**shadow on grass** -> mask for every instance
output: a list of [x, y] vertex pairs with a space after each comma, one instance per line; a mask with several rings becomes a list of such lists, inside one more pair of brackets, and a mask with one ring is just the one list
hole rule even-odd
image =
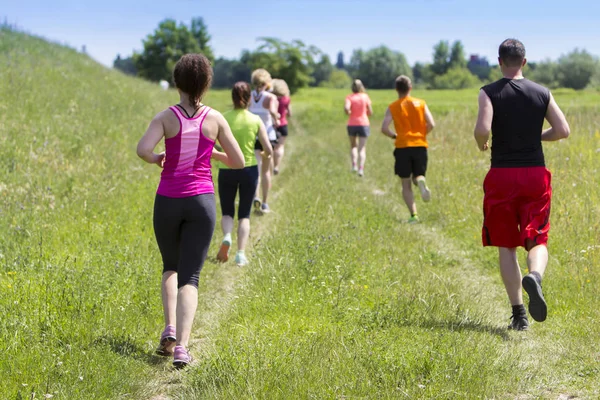
[[110, 350], [119, 355], [141, 361], [154, 366], [164, 364], [171, 359], [168, 357], [160, 356], [154, 353], [150, 353], [144, 348], [128, 338], [123, 338], [108, 336], [103, 336], [97, 340], [97, 343], [101, 343], [109, 346]]

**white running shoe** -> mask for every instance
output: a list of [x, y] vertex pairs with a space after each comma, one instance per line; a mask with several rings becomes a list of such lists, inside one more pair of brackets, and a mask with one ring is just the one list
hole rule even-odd
[[421, 196], [424, 202], [429, 202], [431, 198], [431, 193], [429, 189], [426, 184], [426, 179], [423, 177], [417, 179], [417, 184], [420, 190]]

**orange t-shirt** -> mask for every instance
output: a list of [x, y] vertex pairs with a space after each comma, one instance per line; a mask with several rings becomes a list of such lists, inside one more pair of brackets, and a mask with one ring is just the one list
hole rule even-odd
[[425, 116], [425, 101], [410, 96], [406, 96], [390, 104], [389, 109], [393, 119], [396, 135], [395, 148], [418, 147], [429, 147], [426, 139], [427, 127]]
[[346, 98], [350, 103], [350, 114], [347, 126], [369, 126], [369, 119], [367, 114], [368, 110], [368, 105], [370, 105], [371, 101], [369, 97], [366, 93], [354, 93], [347, 96]]

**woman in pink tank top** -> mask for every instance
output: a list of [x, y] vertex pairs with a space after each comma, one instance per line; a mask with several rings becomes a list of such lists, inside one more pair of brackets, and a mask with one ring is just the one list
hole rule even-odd
[[274, 168], [273, 172], [276, 176], [279, 172], [279, 170], [281, 161], [284, 155], [284, 148], [288, 133], [288, 122], [287, 118], [292, 116], [291, 107], [290, 91], [286, 82], [282, 79], [273, 79], [272, 84], [273, 89], [272, 92], [277, 96], [278, 102], [278, 112], [280, 116], [280, 122], [277, 128], [278, 136], [277, 144], [275, 145], [274, 158]]
[[364, 173], [364, 167], [366, 159], [366, 141], [370, 134], [369, 118], [372, 114], [372, 107], [370, 98], [365, 92], [365, 88], [363, 84], [359, 79], [355, 79], [352, 85], [352, 93], [346, 97], [344, 110], [349, 116], [347, 127], [351, 148], [351, 152], [352, 172], [358, 172], [358, 175], [362, 177]]
[[[174, 355], [173, 364], [177, 367], [186, 366], [192, 360], [187, 348], [197, 305], [199, 276], [206, 257], [216, 222], [216, 208], [211, 169], [211, 157], [223, 162], [230, 167], [236, 169], [245, 167], [243, 155], [224, 117], [201, 102], [212, 81], [212, 68], [207, 58], [199, 54], [189, 54], [183, 56], [175, 65], [173, 79], [180, 96], [180, 102], [156, 115], [138, 144], [137, 153], [144, 161], [163, 167], [154, 205], [154, 231], [163, 261], [163, 272], [161, 285], [165, 324], [157, 352], [163, 355]], [[166, 152], [154, 153], [154, 149], [164, 137]], [[214, 150], [217, 139], [225, 153]]]

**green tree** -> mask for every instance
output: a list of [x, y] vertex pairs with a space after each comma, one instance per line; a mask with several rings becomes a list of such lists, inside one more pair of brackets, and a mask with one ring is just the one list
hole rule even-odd
[[344, 53], [340, 51], [337, 56], [336, 68], [341, 69], [345, 69], [344, 54]]
[[433, 81], [432, 86], [433, 89], [460, 89], [471, 88], [480, 85], [481, 81], [466, 68], [453, 68], [448, 70], [446, 74], [440, 76], [436, 76]]
[[249, 53], [247, 64], [253, 69], [260, 68], [264, 68], [268, 70], [274, 78], [284, 79], [287, 83], [290, 89], [291, 93], [295, 93], [298, 89], [308, 86], [312, 81], [313, 66], [315, 57], [322, 53], [315, 46], [306, 46], [303, 42], [296, 40], [289, 43], [273, 38], [259, 38], [263, 42], [255, 52]]
[[312, 76], [313, 80], [312, 85], [315, 86], [319, 86], [321, 82], [329, 80], [330, 76], [334, 69], [332, 64], [328, 55], [323, 54], [320, 59], [318, 63], [314, 64], [313, 69]]
[[250, 68], [243, 60], [244, 56], [239, 60], [231, 60], [223, 58], [218, 58], [213, 65], [214, 74], [213, 81], [213, 87], [218, 88], [231, 88], [233, 84], [239, 81], [244, 81], [249, 82], [251, 72]]
[[349, 66], [349, 71], [351, 75], [362, 80], [366, 87], [375, 89], [388, 88], [392, 88], [396, 77], [403, 74], [412, 77], [412, 70], [405, 58], [404, 54], [392, 50], [384, 46], [381, 46], [367, 51], [355, 50], [351, 58]]
[[352, 79], [346, 70], [335, 68], [331, 73], [329, 79], [325, 81], [323, 81], [318, 85], [321, 87], [344, 89], [349, 89], [352, 83]]
[[427, 65], [424, 64], [419, 62], [416, 62], [413, 67], [412, 70], [414, 82], [415, 84], [423, 82], [425, 78], [427, 73], [426, 74]]
[[569, 54], [561, 56], [558, 60], [557, 71], [557, 80], [561, 87], [572, 88], [578, 90], [585, 88], [590, 83], [591, 79], [598, 67], [598, 60], [585, 50], [576, 49]]
[[134, 61], [132, 57], [122, 58], [119, 53], [113, 62], [113, 68], [119, 70], [124, 73], [128, 75], [137, 75], [137, 70]]
[[448, 65], [448, 69], [457, 68], [464, 68], [467, 66], [467, 62], [465, 54], [464, 47], [461, 41], [455, 41], [452, 46]]
[[532, 80], [538, 83], [546, 86], [550, 88], [555, 88], [559, 86], [557, 64], [549, 60], [545, 60], [536, 64], [536, 68], [529, 75]]
[[449, 60], [450, 54], [449, 41], [440, 41], [434, 46], [433, 63], [429, 66], [434, 75], [441, 75], [445, 74], [448, 69]]
[[208, 29], [202, 17], [194, 17], [191, 22], [190, 30], [192, 34], [196, 39], [200, 48], [200, 52], [208, 58], [211, 62], [214, 61], [214, 54], [212, 49], [209, 44], [211, 37], [208, 32]]
[[176, 21], [172, 19], [166, 19], [161, 22], [153, 34], [148, 35], [143, 44], [144, 48], [141, 54], [134, 54], [133, 59], [139, 75], [144, 78], [154, 81], [164, 80], [171, 81], [172, 69], [181, 56], [188, 53], [196, 53], [200, 52], [200, 47], [197, 40], [187, 26], [181, 23], [178, 25]]

